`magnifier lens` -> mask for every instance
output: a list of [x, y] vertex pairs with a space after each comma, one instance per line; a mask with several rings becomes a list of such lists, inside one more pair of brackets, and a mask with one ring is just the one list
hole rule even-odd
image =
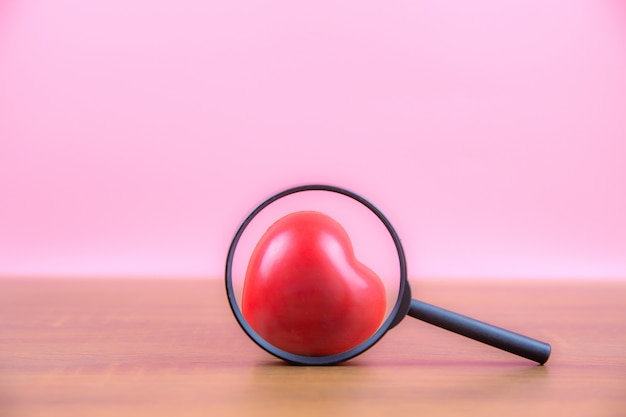
[[309, 186], [264, 203], [255, 209], [242, 225], [231, 247], [230, 280], [226, 274], [232, 290], [231, 306], [242, 327], [255, 342], [275, 355], [293, 362], [307, 363], [340, 361], [360, 353], [375, 343], [390, 326], [398, 307], [403, 278], [401, 252], [382, 214], [344, 190], [314, 189]]

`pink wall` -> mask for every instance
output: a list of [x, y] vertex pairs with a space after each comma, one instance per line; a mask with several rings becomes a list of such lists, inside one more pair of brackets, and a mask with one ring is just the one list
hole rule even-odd
[[256, 202], [279, 189], [305, 182], [328, 182], [348, 187], [369, 197], [389, 215], [404, 240], [412, 276], [447, 277], [513, 277], [626, 278], [626, 8], [616, 1], [485, 1], [463, 2], [417, 1], [132, 1], [0, 1], [0, 275], [177, 275], [220, 275], [230, 238], [242, 217]]

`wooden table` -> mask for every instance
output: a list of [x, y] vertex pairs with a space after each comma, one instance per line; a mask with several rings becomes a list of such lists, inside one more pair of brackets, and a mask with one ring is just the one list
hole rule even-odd
[[549, 415], [578, 416], [626, 416], [626, 282], [502, 282], [426, 281], [413, 283], [414, 294], [421, 299], [552, 343], [553, 355], [544, 367], [409, 318], [392, 330], [371, 350], [343, 365], [331, 367], [302, 367], [286, 365], [258, 348], [243, 333], [229, 311], [221, 280], [5, 280], [0, 280], [0, 417], [58, 416], [220, 416], [239, 415], [262, 416], [427, 416], [464, 415], [532, 416]]

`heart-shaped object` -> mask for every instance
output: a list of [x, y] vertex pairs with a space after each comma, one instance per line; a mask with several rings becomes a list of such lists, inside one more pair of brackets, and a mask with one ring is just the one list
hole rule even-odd
[[339, 223], [327, 215], [313, 211], [304, 211], [290, 214], [280, 219], [266, 231], [254, 249], [246, 272], [242, 301], [242, 312], [249, 325], [265, 340], [276, 347], [290, 353], [305, 356], [324, 356], [338, 354], [352, 349], [372, 336], [383, 322], [386, 308], [386, 294], [384, 285], [376, 273], [357, 260], [348, 234]]

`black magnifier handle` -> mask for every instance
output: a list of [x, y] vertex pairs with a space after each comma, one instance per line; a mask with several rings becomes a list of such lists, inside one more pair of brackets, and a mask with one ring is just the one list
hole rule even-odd
[[408, 315], [436, 326], [453, 332], [534, 361], [540, 364], [544, 364], [550, 356], [551, 348], [549, 344], [491, 325], [445, 309], [416, 300], [411, 300]]

